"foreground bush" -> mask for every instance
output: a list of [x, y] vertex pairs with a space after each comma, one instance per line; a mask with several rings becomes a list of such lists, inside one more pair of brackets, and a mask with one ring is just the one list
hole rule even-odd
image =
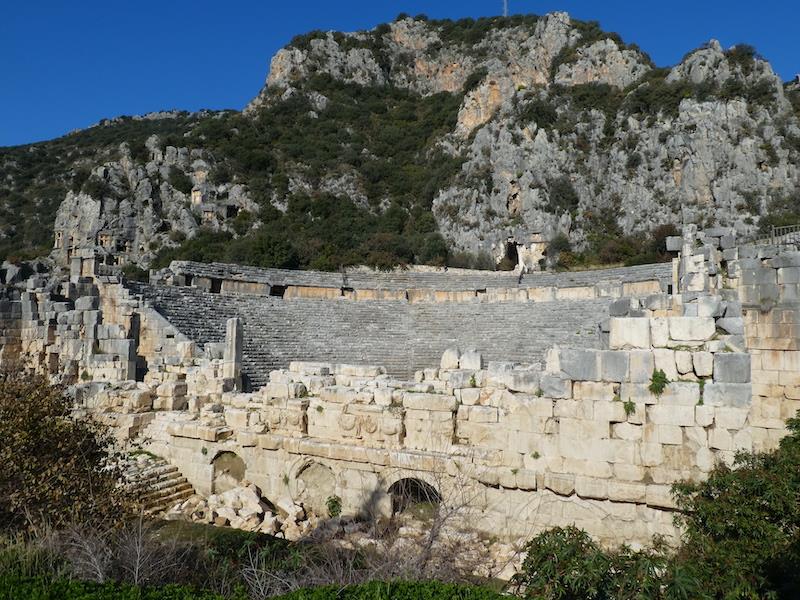
[[681, 483], [674, 487], [676, 500], [682, 511], [677, 519], [684, 529], [681, 547], [672, 550], [657, 540], [653, 548], [639, 551], [624, 547], [614, 551], [603, 549], [584, 532], [573, 527], [558, 528], [542, 533], [528, 543], [526, 560], [512, 587], [529, 600], [727, 599], [795, 599], [800, 597], [800, 420], [792, 419], [787, 422], [789, 433], [774, 452], [739, 453], [732, 468], [721, 464], [711, 472], [707, 481], [699, 483]]
[[374, 582], [342, 588], [338, 586], [327, 586], [318, 588], [298, 590], [292, 593], [280, 597], [275, 600], [501, 600], [505, 597], [489, 589], [480, 587], [442, 583], [437, 581], [415, 582]]
[[0, 500], [0, 531], [29, 530], [46, 526], [61, 527], [78, 518], [84, 521], [120, 517], [127, 505], [126, 495], [117, 486], [119, 474], [110, 464], [110, 436], [100, 425], [85, 417], [76, 418], [71, 415], [72, 402], [58, 388], [50, 386], [43, 378], [0, 373]]
[[[221, 596], [212, 593], [199, 591], [188, 587], [169, 585], [158, 588], [144, 588], [118, 583], [99, 584], [92, 582], [63, 580], [53, 581], [38, 578], [30, 579], [11, 578], [0, 575], [0, 600], [223, 600]], [[240, 596], [244, 600], [247, 596]]]

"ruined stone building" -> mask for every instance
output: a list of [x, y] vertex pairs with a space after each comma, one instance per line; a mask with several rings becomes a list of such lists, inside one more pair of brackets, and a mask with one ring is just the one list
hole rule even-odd
[[20, 364], [72, 386], [82, 406], [114, 426], [121, 440], [132, 440], [169, 462], [199, 494], [209, 495], [245, 479], [256, 484], [271, 502], [287, 498], [320, 513], [329, 497], [341, 498], [343, 514], [391, 514], [404, 481], [431, 487], [443, 501], [453, 489], [469, 490], [474, 529], [509, 539], [525, 537], [551, 526], [574, 524], [606, 543], [648, 544], [653, 534], [675, 536], [671, 483], [683, 479], [703, 479], [717, 461], [732, 462], [735, 451], [772, 448], [785, 433], [785, 420], [800, 408], [800, 357], [797, 300], [800, 289], [800, 252], [788, 245], [739, 245], [724, 231], [689, 231], [669, 242], [677, 257], [671, 263], [597, 271], [525, 274], [460, 270], [322, 273], [181, 262], [151, 274], [149, 283], [127, 282], [107, 268], [93, 250], [72, 253], [68, 274], [1, 272], [0, 365]]

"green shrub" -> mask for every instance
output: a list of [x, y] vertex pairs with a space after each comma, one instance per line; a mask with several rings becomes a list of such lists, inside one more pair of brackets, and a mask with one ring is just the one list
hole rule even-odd
[[579, 197], [568, 177], [564, 176], [552, 182], [549, 189], [549, 202], [547, 208], [548, 212], [555, 214], [560, 214], [566, 212], [573, 213], [577, 210], [579, 203]]
[[475, 70], [467, 77], [463, 86], [463, 92], [467, 93], [471, 91], [477, 87], [488, 74], [488, 70], [484, 67]]
[[119, 473], [107, 465], [110, 456], [111, 438], [105, 429], [87, 417], [77, 418], [71, 413], [72, 403], [59, 388], [50, 386], [43, 378], [0, 374], [0, 504], [0, 529], [7, 531], [35, 529], [45, 525], [56, 527], [67, 525], [79, 517], [84, 520], [121, 517], [129, 504], [125, 494], [116, 485]]
[[682, 511], [679, 520], [685, 531], [679, 557], [686, 564], [692, 564], [708, 598], [797, 598], [800, 594], [800, 464], [800, 420], [793, 418], [786, 423], [790, 434], [782, 439], [777, 450], [762, 453], [752, 452], [737, 454], [733, 468], [718, 463], [705, 482], [676, 484], [674, 488], [677, 505]]
[[340, 516], [342, 507], [342, 502], [340, 497], [335, 495], [327, 498], [326, 501], [326, 507], [328, 511], [329, 516], [334, 518]]
[[168, 181], [173, 188], [187, 195], [191, 193], [193, 186], [191, 180], [182, 170], [175, 166], [170, 166]]
[[125, 264], [122, 269], [122, 273], [125, 278], [130, 281], [136, 281], [145, 282], [149, 281], [149, 270], [141, 268], [134, 264]]
[[661, 395], [669, 381], [664, 371], [660, 369], [656, 369], [653, 373], [651, 377], [651, 382], [649, 386], [649, 391], [657, 396]]
[[[64, 580], [51, 581], [44, 579], [20, 579], [0, 575], [0, 600], [198, 600], [223, 600], [222, 596], [208, 592], [204, 592], [187, 587], [172, 585], [154, 588], [146, 588], [114, 583], [101, 584], [88, 582]], [[242, 593], [238, 593], [237, 598], [245, 600], [246, 596]]]
[[480, 587], [444, 583], [435, 581], [419, 582], [378, 582], [374, 581], [364, 584], [346, 587], [336, 586], [328, 586], [310, 589], [302, 589], [277, 598], [275, 600], [502, 600], [504, 596], [489, 589]]

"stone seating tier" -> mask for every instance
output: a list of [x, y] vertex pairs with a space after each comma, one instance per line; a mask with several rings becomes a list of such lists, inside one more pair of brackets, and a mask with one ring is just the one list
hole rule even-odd
[[415, 304], [399, 301], [350, 302], [346, 300], [284, 299], [251, 295], [220, 295], [189, 287], [158, 286], [130, 283], [131, 292], [140, 295], [181, 332], [201, 345], [225, 341], [226, 319], [240, 316], [244, 329], [243, 372], [253, 388], [264, 386], [271, 370], [287, 367], [291, 360], [310, 360], [383, 365], [392, 376], [411, 378], [414, 371], [436, 365], [445, 348], [454, 347], [479, 349], [487, 361], [543, 362], [543, 353], [553, 345], [599, 348], [601, 344], [598, 324], [608, 313], [610, 298], [534, 303], [495, 304], [491, 303]]
[[520, 288], [589, 286], [604, 282], [615, 282], [626, 283], [650, 280], [670, 281], [672, 276], [671, 263], [662, 263], [620, 268], [559, 273], [541, 272], [525, 274], [520, 278], [516, 272], [490, 271], [477, 271], [457, 269], [446, 271], [407, 271], [379, 272], [360, 269], [344, 273], [273, 269], [268, 269], [220, 263], [201, 263], [189, 261], [174, 261], [169, 268], [175, 274], [263, 283], [271, 285], [287, 285], [334, 288], [348, 287], [354, 289], [396, 290], [425, 289], [443, 291], [456, 291], [501, 288], [507, 289]]

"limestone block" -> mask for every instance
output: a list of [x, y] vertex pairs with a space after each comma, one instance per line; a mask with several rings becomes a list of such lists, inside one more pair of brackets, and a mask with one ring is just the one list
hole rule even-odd
[[651, 343], [653, 347], [666, 347], [669, 342], [669, 329], [668, 322], [666, 317], [654, 317], [650, 319]]
[[498, 410], [496, 407], [488, 406], [469, 406], [469, 420], [471, 421], [483, 423], [498, 423]]
[[740, 429], [744, 428], [749, 412], [749, 408], [741, 408], [725, 406], [720, 406], [715, 409], [715, 426], [727, 429]]
[[723, 318], [717, 319], [716, 326], [731, 335], [744, 335], [744, 319], [737, 317]]
[[737, 353], [719, 352], [714, 355], [714, 381], [721, 383], [749, 383], [751, 372], [751, 358], [749, 354], [745, 353]]
[[713, 373], [713, 353], [701, 351], [692, 353], [692, 363], [695, 374], [699, 377], [711, 377]]
[[619, 423], [627, 421], [627, 416], [624, 405], [621, 401], [607, 400], [595, 401], [593, 411], [595, 420], [600, 421], [607, 421], [611, 423]]
[[561, 496], [569, 496], [575, 492], [575, 476], [570, 474], [544, 473], [544, 487]]
[[703, 427], [710, 426], [714, 421], [715, 407], [703, 404], [695, 407], [695, 421], [698, 426]]
[[560, 357], [560, 349], [557, 345], [553, 347], [548, 348], [545, 353], [545, 372], [549, 374], [561, 374]]
[[631, 401], [637, 404], [655, 404], [658, 400], [649, 390], [648, 384], [642, 383], [632, 384], [634, 383], [628, 383], [620, 385], [620, 399], [624, 402]]
[[516, 474], [516, 485], [519, 489], [526, 490], [537, 490], [537, 479], [535, 471], [524, 469], [519, 469]]
[[570, 348], [564, 348], [560, 350], [560, 366], [562, 371], [566, 377], [575, 381], [598, 381], [600, 378], [599, 352], [595, 350], [586, 350]]
[[473, 349], [465, 351], [459, 358], [459, 368], [467, 370], [479, 370], [483, 368], [483, 359], [481, 353]]
[[706, 295], [698, 298], [696, 302], [697, 304], [697, 317], [721, 317], [724, 312], [725, 307], [720, 297], [713, 295]]
[[716, 331], [714, 319], [710, 317], [668, 317], [669, 329], [671, 339], [677, 341], [705, 341], [711, 339], [714, 335]]
[[651, 346], [650, 329], [650, 319], [643, 317], [614, 317], [609, 320], [609, 345], [610, 349], [621, 349], [632, 348], [649, 349]]
[[675, 360], [675, 351], [668, 349], [654, 349], [653, 354], [655, 366], [655, 370], [662, 370], [665, 374], [668, 380], [673, 381], [678, 379], [679, 377]]
[[156, 394], [159, 398], [180, 397], [186, 396], [188, 389], [186, 382], [180, 381], [170, 381], [160, 384], [156, 389]]
[[610, 427], [608, 421], [590, 421], [577, 419], [563, 418], [559, 422], [559, 433], [561, 437], [567, 440], [577, 440], [608, 439], [610, 436]]
[[540, 388], [544, 397], [556, 399], [563, 398], [571, 398], [572, 394], [572, 381], [555, 375], [543, 374], [540, 379]]
[[489, 386], [500, 387], [506, 385], [506, 381], [511, 372], [514, 368], [514, 363], [510, 362], [505, 362], [493, 361], [488, 363], [487, 368], [486, 384]]
[[646, 383], [650, 381], [655, 367], [654, 356], [651, 351], [637, 350], [629, 351], [629, 369], [628, 380], [632, 383]]
[[458, 390], [460, 398], [460, 402], [465, 405], [475, 405], [479, 403], [481, 392], [480, 388], [467, 388]]
[[745, 407], [750, 405], [752, 400], [752, 388], [751, 384], [730, 383], [722, 383], [714, 382], [705, 384], [703, 396], [705, 404], [712, 406], [724, 406]]
[[647, 412], [648, 422], [660, 425], [695, 426], [695, 406], [667, 405], [653, 405], [648, 407]]
[[681, 350], [675, 352], [675, 361], [678, 373], [682, 375], [693, 372], [692, 352]]
[[644, 442], [639, 445], [640, 457], [641, 464], [644, 466], [656, 466], [661, 464], [663, 460], [663, 448], [660, 443], [650, 442]]
[[695, 464], [701, 472], [706, 473], [710, 472], [715, 467], [716, 459], [713, 451], [706, 447], [702, 447], [697, 450], [695, 457]]
[[716, 426], [709, 429], [709, 444], [710, 448], [722, 450], [733, 450], [733, 439], [731, 433], [726, 429]]
[[559, 399], [555, 401], [554, 416], [559, 417], [565, 417], [579, 419], [593, 419], [593, 402], [587, 402], [568, 399]]
[[75, 299], [75, 310], [82, 311], [93, 310], [97, 310], [99, 307], [99, 300], [100, 300], [98, 296], [83, 296]]
[[609, 481], [606, 479], [602, 479], [586, 476], [576, 476], [574, 485], [576, 494], [582, 498], [604, 500], [608, 498], [608, 487]]
[[646, 473], [646, 469], [640, 465], [636, 465], [620, 463], [615, 463], [613, 466], [613, 476], [619, 479], [629, 481], [642, 481], [645, 477]]
[[373, 392], [373, 397], [376, 404], [380, 406], [390, 406], [392, 402], [392, 390], [389, 388], [376, 388]]
[[667, 385], [658, 400], [658, 403], [662, 405], [678, 405], [694, 407], [700, 402], [700, 388], [699, 384], [692, 382], [673, 381]]
[[615, 391], [616, 385], [612, 383], [589, 381], [575, 381], [573, 385], [573, 398], [576, 400], [583, 400], [592, 401], [596, 400], [611, 401], [615, 396]]
[[643, 427], [640, 425], [636, 425], [625, 422], [619, 422], [612, 424], [612, 438], [634, 441], [641, 440], [643, 435]]
[[530, 393], [537, 393], [539, 390], [539, 383], [540, 375], [539, 371], [514, 369], [510, 371], [505, 380], [506, 386], [509, 390], [514, 391]]
[[459, 365], [460, 351], [456, 348], [447, 348], [443, 354], [440, 363], [440, 368], [444, 370], [458, 369]]
[[625, 381], [628, 375], [629, 367], [629, 353], [622, 351], [613, 351], [609, 350], [599, 352], [601, 380], [613, 382], [621, 382]]
[[669, 485], [648, 484], [646, 488], [645, 501], [647, 505], [659, 508], [673, 509], [677, 508], [672, 492], [672, 487]]
[[627, 502], [644, 503], [645, 499], [647, 486], [643, 483], [629, 482], [610, 480], [608, 483], [608, 496], [609, 500], [621, 502]]
[[456, 389], [476, 387], [478, 384], [478, 375], [476, 371], [468, 370], [454, 370], [447, 373], [447, 381], [452, 389]]
[[405, 408], [434, 411], [455, 411], [457, 404], [455, 396], [440, 394], [416, 393], [412, 392], [404, 392], [402, 403]]

